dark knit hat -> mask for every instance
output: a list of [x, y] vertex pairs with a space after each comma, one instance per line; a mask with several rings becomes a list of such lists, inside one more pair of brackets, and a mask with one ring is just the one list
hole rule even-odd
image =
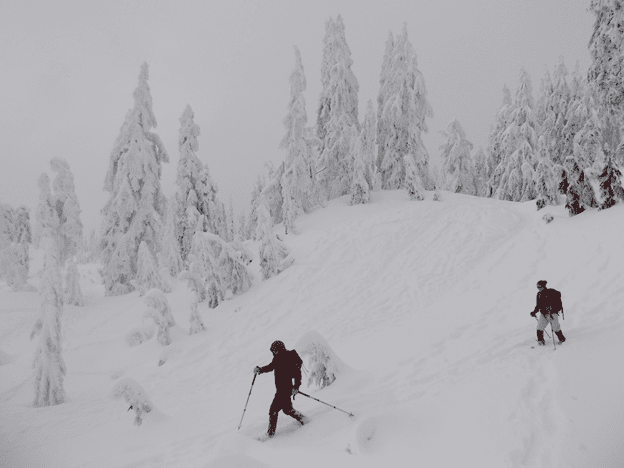
[[541, 280], [537, 282], [537, 286], [540, 287], [544, 287], [545, 289], [547, 282], [548, 281], [543, 280]]

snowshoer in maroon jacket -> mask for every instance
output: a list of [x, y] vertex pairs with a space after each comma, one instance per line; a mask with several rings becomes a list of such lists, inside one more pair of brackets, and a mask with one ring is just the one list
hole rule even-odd
[[551, 325], [552, 329], [557, 336], [560, 343], [567, 341], [561, 330], [558, 318], [558, 314], [561, 309], [559, 300], [556, 306], [553, 298], [555, 291], [551, 289], [546, 288], [547, 281], [541, 279], [537, 284], [538, 293], [536, 299], [536, 308], [529, 314], [535, 318], [539, 311], [541, 314], [538, 320], [537, 329], [537, 340], [539, 345], [546, 345], [543, 334], [549, 322]]
[[273, 371], [275, 379], [276, 393], [269, 410], [269, 424], [267, 435], [271, 438], [275, 433], [278, 416], [280, 410], [297, 420], [302, 425], [307, 422], [307, 418], [302, 414], [294, 409], [292, 403], [291, 398], [296, 395], [301, 384], [301, 369], [302, 361], [295, 350], [286, 350], [284, 343], [280, 341], [274, 341], [270, 349], [274, 356], [271, 363], [263, 367], [256, 366], [254, 370], [255, 374], [260, 374]]

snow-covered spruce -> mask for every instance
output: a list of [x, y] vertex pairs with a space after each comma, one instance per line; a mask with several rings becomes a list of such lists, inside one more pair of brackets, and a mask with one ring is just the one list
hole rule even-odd
[[332, 384], [346, 368], [346, 364], [337, 356], [323, 337], [317, 331], [310, 331], [301, 337], [296, 343], [295, 348], [306, 364], [308, 369], [308, 386], [314, 385], [320, 388], [323, 388]]
[[147, 243], [143, 241], [139, 246], [137, 266], [137, 277], [132, 283], [139, 292], [142, 297], [148, 290], [156, 288], [167, 293], [171, 291], [171, 287], [166, 279], [158, 267], [153, 255], [150, 251]]
[[283, 219], [286, 232], [296, 232], [295, 219], [302, 212], [309, 212], [316, 202], [315, 187], [315, 168], [312, 147], [307, 130], [307, 117], [304, 94], [306, 87], [306, 80], [299, 50], [295, 46], [295, 67], [290, 77], [290, 97], [287, 114], [283, 121], [286, 133], [280, 144], [280, 148], [286, 151], [284, 175], [282, 175]]
[[176, 323], [171, 312], [171, 309], [167, 300], [162, 291], [158, 289], [151, 289], [144, 295], [144, 302], [148, 307], [144, 313], [144, 318], [152, 318], [157, 328], [157, 339], [161, 345], [166, 346], [171, 343], [171, 337], [170, 328], [174, 326]]
[[[251, 285], [252, 278], [247, 269], [250, 256], [240, 244], [235, 247], [218, 236], [209, 232], [202, 232], [198, 229], [193, 238], [191, 253], [194, 264], [190, 275], [186, 278], [196, 282], [200, 278], [211, 308], [215, 308], [225, 297], [228, 291], [235, 295], [247, 291]], [[203, 296], [202, 288], [198, 285], [190, 285]]]
[[78, 253], [78, 249], [83, 236], [83, 227], [80, 217], [81, 210], [79, 204], [75, 191], [74, 178], [69, 165], [65, 159], [57, 157], [51, 160], [51, 165], [52, 171], [56, 173], [52, 187], [53, 191], [52, 200], [59, 221], [57, 243], [59, 251], [59, 261], [62, 268], [64, 267], [67, 261], [71, 259]]
[[1, 226], [0, 235], [0, 276], [4, 278], [7, 284], [12, 290], [17, 291], [27, 290], [31, 291], [35, 288], [28, 284], [28, 276], [30, 263], [29, 248], [31, 241], [30, 218], [28, 208], [22, 206], [16, 209], [14, 209], [8, 205], [0, 205], [0, 222]]
[[389, 57], [384, 59], [384, 65], [388, 69], [382, 71], [382, 85], [383, 105], [378, 122], [379, 164], [382, 180], [382, 189], [398, 189], [405, 187], [405, 156], [410, 154], [425, 189], [429, 190], [434, 186], [429, 170], [428, 153], [422, 141], [422, 133], [427, 132], [426, 118], [433, 115], [431, 106], [428, 101], [424, 78], [417, 66], [417, 58], [407, 34], [407, 25], [404, 25], [402, 33], [394, 40], [386, 44], [388, 48], [392, 43], [392, 51], [386, 50]]
[[123, 397], [130, 406], [129, 409], [133, 409], [135, 413], [135, 419], [134, 423], [139, 427], [142, 423], [144, 413], [150, 413], [153, 408], [153, 404], [142, 386], [134, 379], [127, 377], [125, 377], [116, 382], [112, 390], [112, 397], [118, 399]]
[[360, 127], [358, 116], [358, 98], [359, 84], [351, 68], [353, 61], [345, 35], [345, 26], [342, 18], [339, 14], [334, 21], [331, 17], [326, 24], [321, 75], [322, 88], [319, 104], [317, 123], [317, 134], [321, 142], [321, 152], [320, 156], [318, 181], [325, 199], [332, 199], [349, 193], [352, 180], [351, 146], [353, 142], [351, 138], [351, 127], [355, 128], [359, 134]]
[[69, 261], [66, 272], [65, 281], [65, 303], [77, 306], [83, 306], [85, 301], [80, 286], [80, 276], [75, 262], [73, 259]]
[[166, 270], [167, 276], [176, 277], [183, 269], [183, 263], [180, 252], [180, 245], [176, 236], [175, 203], [175, 198], [170, 198], [166, 205], [164, 226], [162, 231], [161, 242], [161, 251], [158, 255], [158, 263], [161, 269]]
[[39, 334], [39, 341], [34, 360], [35, 376], [35, 391], [34, 406], [45, 406], [61, 404], [65, 399], [63, 380], [66, 373], [66, 367], [62, 355], [61, 332], [61, 318], [63, 310], [63, 295], [57, 245], [52, 238], [45, 237], [40, 240], [40, 244], [45, 253], [44, 265], [40, 289], [40, 316], [35, 325], [31, 337]]
[[364, 160], [364, 128], [360, 134], [359, 137], [355, 135], [356, 131], [353, 128], [354, 143], [352, 151], [353, 151], [353, 168], [352, 181], [350, 193], [350, 205], [364, 204], [370, 202], [370, 187], [365, 175], [367, 169]]
[[445, 130], [440, 132], [444, 136], [445, 141], [440, 147], [440, 156], [443, 161], [444, 174], [446, 179], [446, 189], [455, 193], [462, 193], [470, 195], [476, 195], [477, 193], [474, 177], [474, 170], [471, 155], [473, 144], [467, 140], [465, 132], [457, 119], [455, 119], [450, 122]]
[[152, 100], [148, 83], [148, 66], [145, 62], [141, 68], [138, 85], [134, 92], [134, 107], [128, 112], [110, 156], [109, 165], [104, 187], [111, 195], [102, 212], [103, 216], [100, 247], [102, 252], [103, 274], [106, 295], [118, 295], [130, 292], [135, 289], [131, 282], [136, 279], [138, 250], [140, 243], [145, 242], [153, 253], [159, 250], [158, 244], [165, 199], [160, 186], [161, 164], [169, 162], [169, 157], [159, 136], [151, 131], [157, 124], [152, 108]]
[[288, 248], [276, 235], [273, 230], [273, 223], [270, 215], [268, 209], [264, 203], [258, 207], [258, 231], [257, 236], [260, 241], [259, 252], [260, 267], [262, 274], [264, 280], [268, 279], [278, 274], [290, 266], [294, 260], [291, 256]]

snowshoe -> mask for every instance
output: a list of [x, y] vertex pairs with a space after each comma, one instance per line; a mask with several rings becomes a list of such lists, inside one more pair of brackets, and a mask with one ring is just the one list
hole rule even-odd
[[545, 346], [546, 342], [545, 344], [545, 340], [538, 340], [537, 342], [539, 346]]

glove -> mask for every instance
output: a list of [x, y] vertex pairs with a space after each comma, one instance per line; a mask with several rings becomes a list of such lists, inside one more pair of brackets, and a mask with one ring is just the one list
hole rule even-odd
[[292, 391], [292, 396], [294, 401], [296, 394], [300, 393], [298, 392], [300, 391], [296, 388], [293, 388]]
[[530, 315], [533, 317], [536, 317], [537, 312], [533, 311], [531, 313], [530, 311]]
[[257, 365], [254, 369], [254, 374], [260, 374], [260, 367], [258, 366]]

